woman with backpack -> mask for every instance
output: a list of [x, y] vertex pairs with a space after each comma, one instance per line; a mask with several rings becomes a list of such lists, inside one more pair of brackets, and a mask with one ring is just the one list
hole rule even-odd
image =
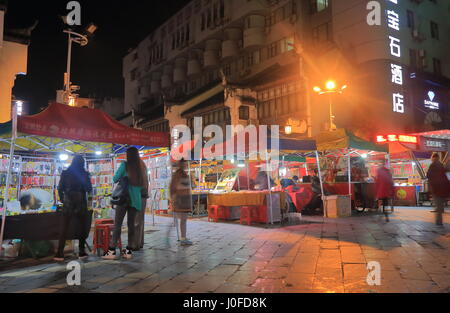
[[63, 203], [63, 213], [62, 222], [60, 226], [60, 233], [58, 250], [54, 260], [58, 262], [64, 261], [64, 248], [67, 237], [67, 233], [70, 222], [74, 219], [78, 220], [78, 229], [76, 233], [81, 234], [79, 240], [79, 259], [85, 258], [88, 256], [85, 250], [85, 243], [89, 233], [90, 225], [88, 225], [87, 212], [87, 194], [92, 192], [92, 187], [89, 173], [85, 169], [85, 160], [81, 155], [76, 155], [68, 169], [62, 172], [58, 187], [58, 191], [60, 199]]
[[140, 247], [133, 247], [136, 242], [137, 236], [141, 237], [143, 230], [137, 233], [136, 228], [136, 221], [141, 221], [137, 216], [141, 213], [145, 213], [146, 196], [148, 189], [148, 178], [147, 169], [144, 162], [140, 158], [138, 148], [132, 147], [127, 149], [126, 155], [127, 161], [122, 163], [113, 178], [114, 183], [118, 182], [124, 177], [128, 177], [128, 203], [116, 206], [115, 219], [115, 223], [112, 240], [109, 251], [105, 252], [103, 259], [111, 260], [116, 258], [116, 249], [118, 241], [121, 236], [122, 225], [125, 215], [127, 215], [128, 235], [128, 246], [121, 252], [123, 257], [127, 259], [132, 259], [132, 251]]

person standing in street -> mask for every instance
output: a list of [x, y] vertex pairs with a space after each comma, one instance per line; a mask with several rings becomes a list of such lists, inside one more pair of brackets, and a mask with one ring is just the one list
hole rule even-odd
[[439, 156], [436, 152], [432, 157], [432, 162], [427, 173], [427, 176], [431, 190], [433, 201], [436, 207], [435, 214], [435, 221], [436, 225], [441, 226], [443, 225], [443, 215], [447, 199], [450, 195], [450, 183], [448, 179], [446, 174], [447, 170], [444, 166], [439, 160]]
[[115, 222], [113, 236], [109, 251], [108, 250], [102, 258], [110, 260], [116, 258], [116, 249], [118, 241], [121, 236], [122, 225], [125, 215], [127, 215], [128, 235], [128, 246], [121, 252], [123, 257], [127, 259], [132, 259], [132, 250], [136, 248], [132, 246], [136, 244], [136, 235], [141, 239], [142, 234], [136, 230], [136, 216], [140, 213], [145, 210], [145, 205], [143, 197], [148, 186], [147, 170], [145, 164], [140, 158], [138, 148], [132, 147], [127, 149], [126, 155], [127, 161], [122, 163], [113, 178], [114, 183], [117, 183], [122, 177], [127, 176], [128, 178], [128, 186], [129, 202], [128, 204], [116, 207], [115, 218]]
[[383, 207], [383, 212], [387, 214], [385, 210], [386, 207], [389, 203], [394, 197], [394, 184], [392, 175], [389, 169], [387, 168], [385, 162], [378, 168], [375, 181], [376, 185], [376, 197], [381, 203]]
[[58, 187], [58, 191], [60, 199], [63, 203], [63, 211], [62, 222], [60, 226], [58, 250], [54, 258], [55, 261], [60, 262], [64, 261], [64, 249], [67, 238], [67, 233], [70, 223], [74, 220], [78, 220], [76, 233], [80, 235], [79, 240], [79, 258], [82, 259], [88, 256], [85, 250], [86, 239], [89, 234], [90, 225], [88, 225], [87, 206], [87, 194], [92, 192], [92, 186], [89, 174], [85, 169], [85, 160], [81, 155], [76, 155], [68, 169], [62, 172]]
[[173, 212], [176, 218], [180, 220], [180, 229], [181, 237], [180, 239], [181, 245], [192, 245], [193, 243], [186, 238], [187, 232], [187, 222], [188, 216], [192, 211], [192, 193], [190, 185], [189, 176], [185, 171], [186, 163], [184, 159], [183, 159], [178, 162], [178, 169], [172, 174], [172, 178], [170, 186], [170, 195], [172, 204]]

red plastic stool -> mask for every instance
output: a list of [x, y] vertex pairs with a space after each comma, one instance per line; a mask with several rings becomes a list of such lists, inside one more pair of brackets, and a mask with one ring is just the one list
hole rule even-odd
[[114, 220], [110, 219], [96, 219], [95, 221], [95, 225], [108, 224], [114, 224]]
[[[93, 246], [94, 251], [97, 251], [97, 254], [100, 255], [99, 250], [100, 249], [102, 249], [104, 253], [105, 252], [109, 250], [111, 238], [112, 238], [111, 233], [113, 232], [114, 228], [114, 224], [99, 224], [95, 225], [94, 233]], [[121, 239], [120, 237], [118, 241], [118, 246], [120, 250], [122, 250], [122, 246]]]
[[218, 222], [219, 219], [228, 219], [230, 216], [230, 212], [227, 207], [222, 206], [218, 205], [209, 205], [208, 208], [208, 221]]
[[240, 219], [240, 224], [242, 224], [244, 222], [248, 224], [249, 225], [251, 225], [252, 222], [258, 222], [259, 218], [258, 209], [258, 207], [252, 206], [243, 206], [242, 208], [241, 206]]

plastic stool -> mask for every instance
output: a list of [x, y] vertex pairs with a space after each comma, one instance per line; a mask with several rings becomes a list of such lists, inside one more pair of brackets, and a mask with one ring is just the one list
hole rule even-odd
[[230, 213], [227, 207], [222, 206], [218, 205], [212, 205], [208, 206], [208, 221], [218, 222], [220, 218], [221, 219], [227, 219], [230, 217]]
[[96, 219], [94, 224], [96, 225], [107, 224], [114, 224], [114, 220], [110, 219]]
[[247, 223], [247, 225], [251, 225], [252, 222], [258, 222], [259, 218], [258, 209], [258, 207], [252, 206], [242, 206], [241, 209], [240, 224], [244, 223], [243, 222]]
[[[105, 252], [109, 250], [111, 238], [112, 238], [111, 234], [114, 229], [114, 224], [99, 224], [95, 225], [94, 233], [93, 246], [94, 251], [96, 251], [99, 256], [99, 249], [102, 249], [104, 253]], [[120, 237], [118, 241], [118, 246], [120, 250], [122, 250], [122, 246], [121, 239]]]

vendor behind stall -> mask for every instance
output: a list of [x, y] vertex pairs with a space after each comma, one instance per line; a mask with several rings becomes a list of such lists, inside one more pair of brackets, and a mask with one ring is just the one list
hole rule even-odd
[[255, 189], [258, 190], [269, 190], [268, 182], [270, 178], [270, 185], [271, 184], [270, 188], [274, 187], [275, 185], [275, 183], [272, 178], [269, 177], [269, 179], [268, 179], [268, 175], [266, 171], [262, 171], [262, 169], [258, 174], [255, 183]]

